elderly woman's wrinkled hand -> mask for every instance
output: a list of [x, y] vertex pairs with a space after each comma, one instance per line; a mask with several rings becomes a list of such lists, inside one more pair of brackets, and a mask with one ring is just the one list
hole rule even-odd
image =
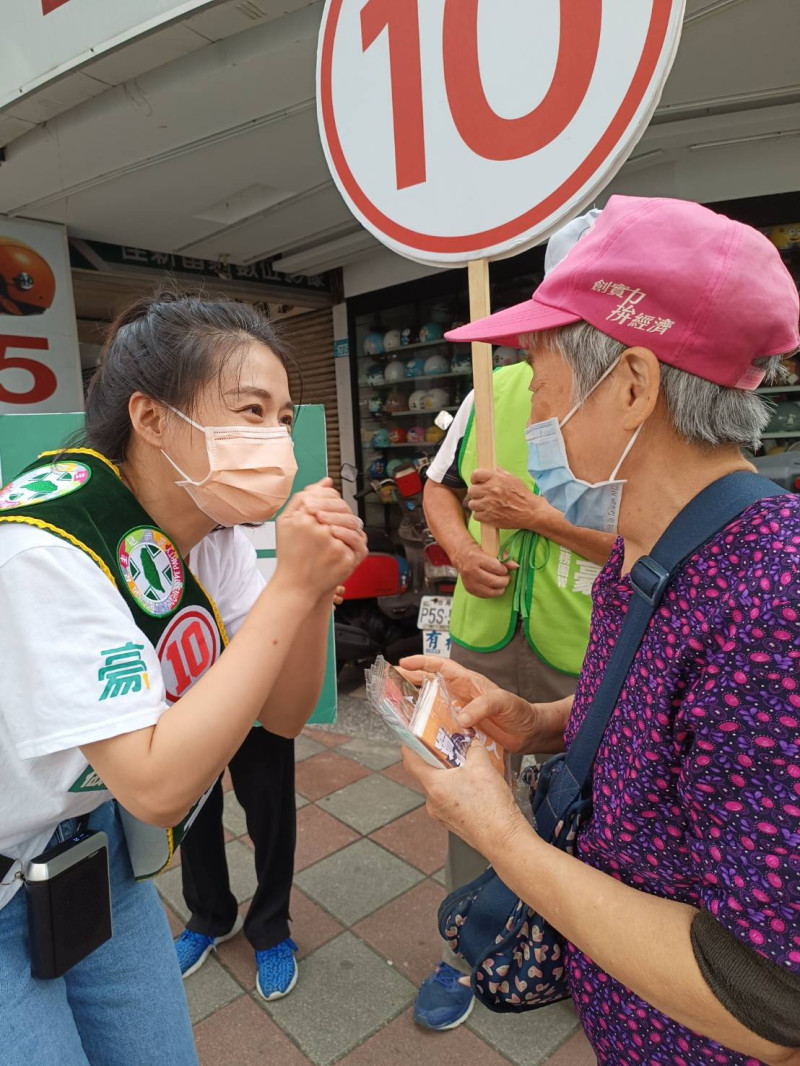
[[432, 817], [488, 858], [493, 853], [508, 846], [517, 832], [529, 828], [513, 797], [511, 790], [492, 762], [491, 758], [482, 744], [473, 742], [468, 751], [465, 764], [457, 769], [434, 768], [408, 749], [403, 750], [403, 762], [405, 767], [426, 791], [426, 810]]
[[457, 713], [459, 720], [465, 727], [477, 727], [511, 753], [525, 753], [541, 749], [537, 745], [537, 735], [541, 716], [536, 705], [532, 705], [520, 697], [504, 690], [482, 675], [443, 657], [422, 655], [402, 659], [400, 663], [401, 672], [413, 683], [419, 685], [427, 674], [439, 673], [447, 683], [450, 694], [464, 705]]
[[497, 685], [481, 674], [443, 657], [432, 655], [416, 655], [401, 659], [399, 665], [401, 673], [415, 685], [420, 685], [428, 675], [440, 674], [447, 684], [450, 694], [463, 704], [494, 691], [500, 691]]

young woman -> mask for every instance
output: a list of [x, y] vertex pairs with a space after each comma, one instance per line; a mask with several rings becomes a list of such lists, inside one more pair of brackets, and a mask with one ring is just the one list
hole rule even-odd
[[[247, 305], [185, 297], [139, 303], [115, 323], [86, 405], [86, 447], [42, 457], [0, 493], [0, 640], [3, 686], [0, 696], [0, 852], [8, 861], [0, 892], [0, 1044], [6, 1066], [128, 1066], [132, 1063], [197, 1063], [175, 951], [154, 885], [135, 882], [163, 868], [187, 827], [187, 817], [237, 751], [256, 720], [278, 736], [295, 737], [316, 703], [324, 670], [328, 621], [335, 589], [366, 553], [361, 525], [326, 480], [297, 495], [277, 523], [277, 570], [263, 592], [251, 546], [235, 525], [268, 521], [287, 500], [296, 468], [290, 437], [292, 414], [285, 355], [267, 321]], [[57, 979], [32, 978], [23, 875], [31, 858], [74, 835], [80, 817], [88, 815], [88, 828], [108, 834], [114, 935]]]

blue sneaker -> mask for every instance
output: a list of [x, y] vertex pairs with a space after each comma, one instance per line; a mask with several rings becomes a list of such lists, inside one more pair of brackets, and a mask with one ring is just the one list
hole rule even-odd
[[294, 954], [298, 949], [294, 941], [289, 937], [270, 949], [256, 951], [257, 979], [257, 991], [265, 1001], [277, 1000], [289, 994], [295, 986], [298, 978], [298, 969]]
[[441, 961], [419, 989], [414, 1007], [414, 1022], [421, 1027], [435, 1031], [444, 1031], [456, 1028], [467, 1020], [474, 1007], [474, 999], [471, 987], [460, 984], [459, 979], [464, 975], [446, 963]]
[[186, 979], [200, 968], [217, 945], [231, 939], [241, 931], [243, 924], [242, 916], [238, 915], [236, 921], [229, 933], [216, 938], [211, 937], [185, 929], [174, 942], [179, 965], [182, 977]]

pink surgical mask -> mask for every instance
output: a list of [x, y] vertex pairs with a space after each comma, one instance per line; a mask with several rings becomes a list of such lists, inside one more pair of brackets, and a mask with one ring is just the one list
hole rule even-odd
[[191, 480], [162, 449], [164, 456], [182, 477], [176, 484], [185, 489], [200, 510], [222, 526], [266, 522], [273, 518], [289, 497], [297, 470], [292, 439], [287, 426], [267, 427], [245, 426], [202, 427], [176, 409], [170, 408], [182, 419], [205, 435], [209, 474], [199, 482]]

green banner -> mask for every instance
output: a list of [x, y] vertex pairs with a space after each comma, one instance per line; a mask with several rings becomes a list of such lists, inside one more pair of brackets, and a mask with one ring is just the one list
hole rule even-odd
[[[54, 414], [40, 414], [0, 415], [0, 485], [6, 484], [24, 467], [44, 451], [60, 448], [83, 429], [83, 413]], [[306, 486], [326, 476], [327, 470], [325, 414], [323, 405], [306, 405], [297, 409], [293, 434], [298, 470], [294, 490], [299, 491]], [[329, 724], [335, 722], [337, 697], [335, 658], [333, 638], [333, 621], [331, 621], [325, 677], [321, 695], [310, 722]], [[258, 557], [264, 561], [275, 557], [274, 549], [257, 548]]]

